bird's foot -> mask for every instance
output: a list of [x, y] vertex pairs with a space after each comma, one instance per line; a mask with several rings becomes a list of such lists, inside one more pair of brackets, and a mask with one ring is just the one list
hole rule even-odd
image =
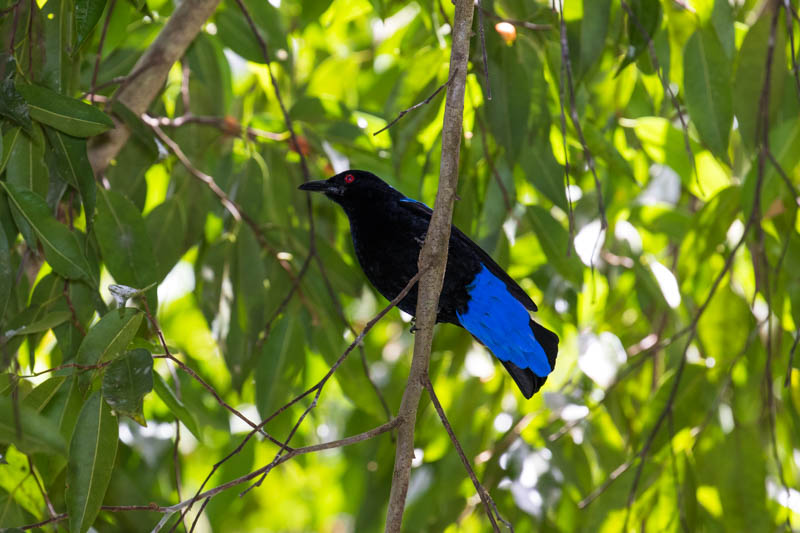
[[412, 324], [409, 330], [410, 333], [413, 334], [418, 330], [415, 320], [412, 320], [411, 324]]

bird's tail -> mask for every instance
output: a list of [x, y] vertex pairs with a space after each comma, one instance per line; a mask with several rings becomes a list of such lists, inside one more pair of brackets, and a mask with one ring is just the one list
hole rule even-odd
[[[537, 392], [546, 381], [547, 376], [538, 376], [529, 368], [521, 368], [512, 362], [501, 360], [501, 362], [509, 373], [525, 397], [529, 399]], [[543, 349], [549, 362], [551, 370], [555, 368], [555, 363], [557, 355], [559, 339], [555, 333], [545, 328], [531, 319], [529, 325], [537, 341]]]

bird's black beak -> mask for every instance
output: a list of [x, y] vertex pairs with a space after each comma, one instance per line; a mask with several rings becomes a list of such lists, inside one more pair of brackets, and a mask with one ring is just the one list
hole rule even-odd
[[307, 182], [297, 187], [301, 190], [319, 192], [327, 192], [331, 189], [331, 184], [326, 180], [321, 180], [317, 181], [313, 181]]

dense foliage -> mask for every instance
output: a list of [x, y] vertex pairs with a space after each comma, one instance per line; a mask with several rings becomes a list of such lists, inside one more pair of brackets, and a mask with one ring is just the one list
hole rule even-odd
[[[45, 530], [145, 531], [163, 521], [184, 528], [166, 507], [271, 464], [286, 438], [294, 449], [365, 432], [390, 420], [406, 386], [412, 340], [408, 318], [393, 309], [322, 385], [263, 425], [267, 434], [246, 439], [251, 428], [321, 380], [369, 320], [387, 303], [367, 285], [353, 254], [346, 219], [334, 205], [296, 190], [305, 178], [321, 179], [347, 167], [369, 169], [409, 195], [433, 205], [437, 182], [444, 90], [376, 136], [399, 112], [423, 101], [448, 81], [451, 1], [223, 0], [169, 76], [146, 115], [138, 116], [115, 98], [119, 84], [147, 83], [134, 66], [176, 9], [170, 0], [0, 0], [0, 117], [0, 369], [0, 528], [54, 520]], [[525, 402], [501, 367], [460, 328], [437, 328], [431, 367], [433, 384], [463, 449], [514, 531], [769, 531], [800, 527], [800, 359], [795, 353], [800, 325], [800, 87], [797, 0], [568, 0], [564, 1], [484, 0], [475, 24], [465, 105], [459, 193], [454, 222], [493, 255], [539, 304], [538, 318], [562, 338], [557, 367], [540, 394]], [[385, 432], [355, 444], [281, 459], [254, 489], [238, 497], [257, 477], [192, 505], [184, 527], [220, 531], [379, 531], [383, 526], [393, 467], [395, 441]], [[490, 525], [428, 397], [423, 395], [405, 526], [408, 531], [484, 531]], [[90, 163], [115, 124], [131, 129], [131, 138], [96, 179]]]

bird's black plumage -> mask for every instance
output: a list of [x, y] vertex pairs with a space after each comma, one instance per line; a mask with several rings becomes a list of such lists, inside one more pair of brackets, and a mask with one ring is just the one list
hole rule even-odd
[[[529, 311], [537, 311], [536, 305], [508, 274], [493, 261], [490, 256], [456, 227], [452, 227], [445, 278], [439, 303], [437, 322], [448, 322], [465, 328], [501, 361], [526, 397], [530, 398], [543, 384], [554, 367], [558, 348], [558, 336], [530, 319]], [[348, 217], [357, 258], [368, 279], [383, 296], [390, 300], [397, 296], [416, 273], [418, 256], [433, 212], [423, 204], [407, 197], [370, 172], [350, 169], [329, 179], [303, 184], [300, 189], [321, 192], [341, 206]], [[417, 291], [415, 286], [397, 306], [413, 316], [416, 311]]]

